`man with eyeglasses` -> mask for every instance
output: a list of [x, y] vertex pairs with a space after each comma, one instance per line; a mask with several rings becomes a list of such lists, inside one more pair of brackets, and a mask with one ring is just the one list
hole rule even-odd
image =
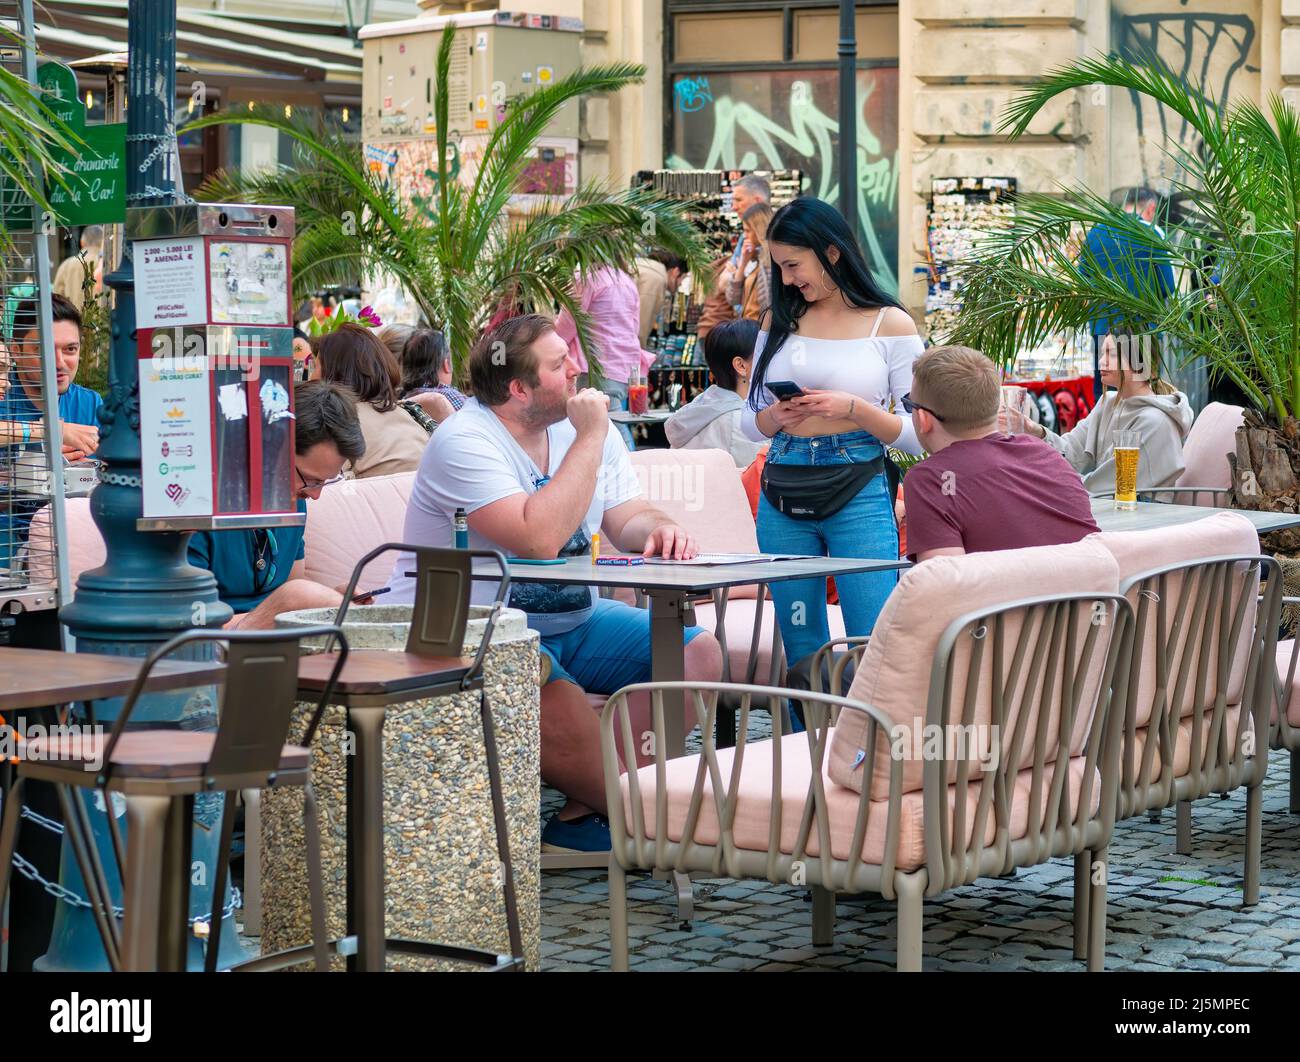
[[[0, 473], [7, 482], [13, 477], [21, 452], [40, 449], [44, 442], [44, 405], [39, 306], [35, 298], [8, 302], [4, 331], [11, 337], [8, 347], [0, 343]], [[96, 451], [99, 443], [98, 412], [103, 403], [99, 393], [74, 382], [81, 356], [82, 320], [76, 306], [58, 294], [52, 295], [52, 337], [57, 395], [57, 412], [61, 425], [63, 455], [70, 461], [82, 460]], [[11, 497], [8, 511], [0, 511], [0, 569], [11, 567], [12, 558], [26, 541], [33, 513], [45, 503]]]
[[1099, 529], [1093, 517], [1089, 497], [1078, 474], [1053, 447], [1028, 434], [1006, 434], [999, 430], [1000, 382], [996, 367], [984, 354], [965, 346], [932, 347], [913, 362], [911, 393], [902, 399], [920, 442], [930, 456], [908, 470], [903, 480], [908, 556], [915, 561], [950, 555], [1074, 542]]
[[[276, 614], [303, 609], [336, 607], [342, 602], [341, 592], [304, 577], [304, 527], [286, 527], [197, 533], [191, 539], [188, 559], [192, 565], [211, 571], [217, 580], [220, 598], [237, 613], [227, 627], [246, 630], [274, 628]], [[356, 395], [340, 385], [313, 380], [295, 387], [295, 487], [299, 510], [306, 512], [306, 500], [319, 498], [323, 488], [342, 479], [343, 465], [364, 455], [365, 445], [356, 411]]]

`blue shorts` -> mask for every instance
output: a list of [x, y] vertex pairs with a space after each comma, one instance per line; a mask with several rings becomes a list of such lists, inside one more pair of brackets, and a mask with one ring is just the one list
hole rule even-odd
[[[566, 680], [593, 694], [611, 694], [628, 684], [651, 681], [650, 610], [637, 608], [622, 602], [601, 598], [596, 601], [592, 615], [585, 623], [566, 633], [542, 638], [540, 649], [552, 661], [549, 681]], [[703, 632], [704, 628], [694, 626], [684, 629], [684, 645]]]

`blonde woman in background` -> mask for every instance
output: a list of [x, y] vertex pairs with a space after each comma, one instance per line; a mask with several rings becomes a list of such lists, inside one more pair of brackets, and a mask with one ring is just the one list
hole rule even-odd
[[728, 296], [733, 303], [741, 307], [740, 315], [742, 319], [759, 321], [770, 306], [770, 261], [767, 246], [767, 231], [774, 213], [769, 204], [760, 202], [748, 208], [742, 219], [744, 227], [744, 247], [739, 266], [728, 285]]

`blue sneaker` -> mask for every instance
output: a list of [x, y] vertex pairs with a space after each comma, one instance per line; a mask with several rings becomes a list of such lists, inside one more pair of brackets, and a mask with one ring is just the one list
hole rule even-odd
[[556, 813], [551, 817], [544, 829], [541, 838], [541, 851], [550, 853], [607, 852], [612, 847], [608, 820], [594, 812], [570, 821], [562, 821]]

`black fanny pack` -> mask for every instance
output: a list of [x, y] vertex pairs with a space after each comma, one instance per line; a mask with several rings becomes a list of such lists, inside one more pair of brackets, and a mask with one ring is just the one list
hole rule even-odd
[[782, 513], [795, 519], [810, 520], [826, 519], [836, 514], [873, 479], [884, 470], [885, 460], [883, 455], [869, 462], [826, 466], [764, 464], [761, 481], [762, 492], [772, 506]]

